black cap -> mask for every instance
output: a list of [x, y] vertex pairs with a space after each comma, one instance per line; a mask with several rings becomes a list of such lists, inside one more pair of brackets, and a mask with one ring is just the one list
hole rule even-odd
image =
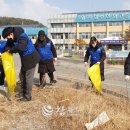
[[4, 30], [2, 32], [2, 37], [5, 38], [11, 34], [9, 33], [13, 33], [14, 29], [13, 27], [8, 27], [4, 28]]
[[41, 29], [38, 33], [38, 36], [42, 35], [46, 35], [44, 31], [42, 30]]

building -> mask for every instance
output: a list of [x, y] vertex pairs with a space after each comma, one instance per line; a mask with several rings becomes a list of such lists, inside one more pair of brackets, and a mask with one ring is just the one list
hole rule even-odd
[[[74, 49], [75, 47], [74, 43], [76, 42], [76, 39], [82, 39], [85, 41], [86, 45], [87, 46], [88, 46], [90, 37], [93, 36], [97, 37], [100, 42], [101, 39], [101, 42], [107, 50], [108, 49], [119, 50], [123, 50], [130, 49], [130, 47], [128, 43], [128, 41], [122, 40], [122, 36], [125, 32], [125, 30], [129, 28], [130, 24], [130, 10], [123, 10], [121, 11], [111, 11], [97, 12], [77, 13], [68, 13], [62, 14], [55, 16], [53, 16], [48, 19], [48, 35], [52, 40], [56, 46], [58, 48], [62, 47], [63, 48], [70, 49]], [[86, 46], [81, 46], [80, 49], [84, 49], [85, 47]]]

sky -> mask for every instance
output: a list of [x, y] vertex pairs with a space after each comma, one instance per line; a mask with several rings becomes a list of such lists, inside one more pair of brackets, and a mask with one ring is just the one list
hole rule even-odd
[[104, 11], [113, 10], [111, 11], [118, 10], [130, 10], [130, 0], [0, 0], [0, 6], [1, 4], [0, 12], [0, 16], [4, 16], [20, 18], [26, 18], [39, 21], [45, 25], [47, 25], [47, 20], [50, 16], [59, 14], [64, 13], [70, 13], [87, 12], [100, 11]]

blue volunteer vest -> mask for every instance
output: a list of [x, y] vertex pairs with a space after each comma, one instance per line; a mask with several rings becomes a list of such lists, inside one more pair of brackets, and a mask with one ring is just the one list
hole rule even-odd
[[91, 56], [90, 60], [91, 64], [95, 64], [96, 63], [100, 60], [102, 51], [103, 48], [101, 47], [96, 50], [94, 50], [90, 49], [89, 52], [90, 56]]
[[51, 43], [49, 41], [45, 46], [41, 45], [38, 47], [37, 48], [38, 51], [41, 57], [42, 62], [43, 61], [48, 60], [53, 58], [53, 55], [51, 49]]
[[5, 47], [7, 43], [7, 41], [0, 41], [0, 53], [4, 53], [5, 51]]
[[[32, 41], [28, 36], [26, 33], [22, 33], [20, 36], [27, 38], [28, 43], [26, 47], [25, 51], [21, 52], [20, 55], [20, 56], [24, 57], [22, 56], [26, 56], [33, 53], [35, 49], [34, 45], [33, 45]], [[16, 45], [19, 43], [17, 42], [13, 43]]]

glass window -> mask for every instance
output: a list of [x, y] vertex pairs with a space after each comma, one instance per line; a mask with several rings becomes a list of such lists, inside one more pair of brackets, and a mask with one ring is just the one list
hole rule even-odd
[[69, 33], [68, 36], [69, 39], [76, 39], [76, 33]]
[[121, 37], [122, 33], [120, 32], [109, 32], [109, 37]]
[[121, 22], [109, 22], [109, 26], [122, 26], [123, 23]]
[[125, 25], [128, 26], [130, 26], [130, 21], [125, 21]]
[[74, 45], [73, 46], [72, 44], [71, 49], [74, 49]]
[[63, 39], [63, 34], [59, 33], [52, 33], [51, 36], [52, 34], [52, 39]]
[[106, 33], [104, 32], [95, 32], [94, 35], [96, 38], [106, 38]]
[[76, 23], [65, 23], [65, 27], [67, 28], [72, 27], [76, 27]]
[[97, 22], [92, 24], [94, 24], [94, 26], [106, 26], [108, 24], [105, 22]]
[[65, 33], [65, 39], [68, 39], [68, 33]]
[[79, 23], [79, 27], [91, 27], [91, 23]]
[[65, 49], [68, 49], [68, 45], [65, 45]]
[[90, 39], [91, 35], [91, 33], [83, 32], [81, 33], [79, 33], [79, 38], [82, 39]]
[[63, 28], [63, 24], [61, 23], [52, 23], [51, 26], [53, 28]]

